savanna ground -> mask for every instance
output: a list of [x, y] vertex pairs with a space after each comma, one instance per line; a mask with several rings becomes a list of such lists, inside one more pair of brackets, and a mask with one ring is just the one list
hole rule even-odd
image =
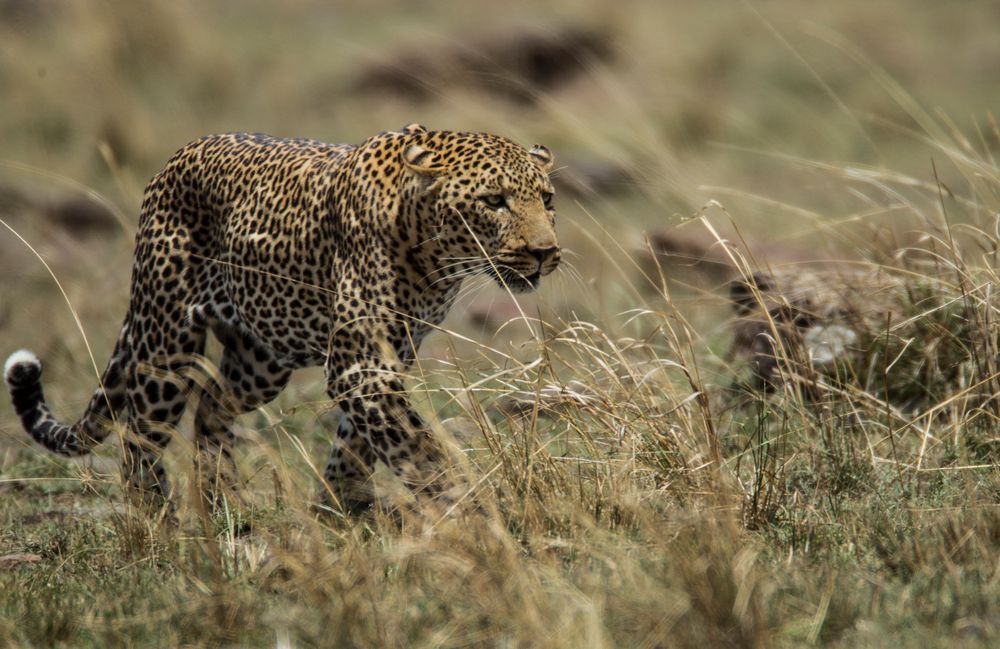
[[[320, 2], [144, 2], [0, 1], [0, 352], [29, 347], [43, 358], [48, 399], [64, 419], [76, 418], [90, 394], [125, 310], [131, 241], [143, 185], [176, 148], [205, 133], [243, 129], [348, 143], [416, 120], [433, 128], [484, 130], [550, 146], [568, 177], [592, 174], [594, 192], [564, 184], [557, 202], [567, 264], [539, 293], [516, 304], [487, 282], [471, 286], [442, 331], [427, 341], [410, 383], [422, 411], [451, 446], [478, 509], [353, 517], [314, 511], [332, 416], [320, 372], [304, 372], [276, 402], [240, 420], [240, 463], [254, 506], [210, 520], [190, 506], [188, 420], [167, 457], [179, 482], [181, 526], [160, 525], [123, 504], [113, 441], [85, 460], [66, 461], [44, 453], [22, 433], [5, 398], [0, 401], [0, 645], [12, 647], [383, 647], [769, 647], [774, 646], [901, 647], [994, 646], [1000, 641], [1000, 496], [996, 308], [1000, 133], [989, 111], [1000, 104], [1000, 9], [991, 2], [555, 2], [450, 3], [383, 0], [342, 7]], [[731, 389], [745, 373], [727, 353], [733, 317], [726, 298], [729, 278], [772, 266], [832, 260], [893, 275], [902, 288], [897, 314], [830, 372], [782, 358], [783, 381], [769, 398]], [[511, 68], [477, 67], [470, 82], [447, 68], [463, 48], [500, 57], [485, 46], [533, 29], [555, 36], [570, 27], [593, 31], [606, 46], [576, 57], [582, 72], [558, 84], [511, 85]], [[690, 266], [650, 254], [648, 240], [692, 240], [726, 264]], [[414, 89], [398, 93], [358, 81], [359, 68], [395, 57]], [[378, 478], [386, 499], [405, 498], [384, 475]]]

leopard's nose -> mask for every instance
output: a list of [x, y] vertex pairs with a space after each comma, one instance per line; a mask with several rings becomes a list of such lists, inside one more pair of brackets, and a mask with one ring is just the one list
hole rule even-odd
[[552, 261], [559, 259], [560, 249], [558, 246], [549, 246], [547, 247], [528, 247], [527, 251], [538, 261], [538, 268], [541, 269], [545, 267]]

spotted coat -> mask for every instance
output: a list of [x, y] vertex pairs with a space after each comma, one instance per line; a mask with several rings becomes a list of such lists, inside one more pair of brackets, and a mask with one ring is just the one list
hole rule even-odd
[[[528, 150], [503, 137], [479, 133], [432, 131], [412, 124], [399, 131], [379, 134], [356, 146], [246, 134], [209, 135], [180, 149], [146, 188], [137, 233], [128, 312], [101, 383], [81, 418], [71, 426], [55, 420], [45, 400], [40, 382], [41, 364], [31, 352], [15, 352], [5, 366], [5, 379], [24, 428], [43, 446], [65, 455], [85, 454], [107, 436], [112, 419], [125, 423], [124, 479], [142, 498], [162, 501], [170, 494], [160, 455], [189, 401], [189, 387], [200, 393], [195, 419], [198, 471], [207, 500], [215, 504], [222, 488], [236, 486], [232, 454], [233, 418], [277, 397], [296, 368], [325, 366], [328, 393], [342, 411], [325, 475], [340, 503], [363, 507], [372, 498], [368, 476], [379, 459], [416, 490], [436, 491], [442, 483], [440, 449], [409, 402], [402, 380], [424, 337], [444, 319], [465, 277], [485, 273], [512, 292], [530, 291], [559, 264], [550, 181], [551, 153], [540, 145]], [[191, 380], [210, 330], [222, 344], [224, 352], [211, 382]]]

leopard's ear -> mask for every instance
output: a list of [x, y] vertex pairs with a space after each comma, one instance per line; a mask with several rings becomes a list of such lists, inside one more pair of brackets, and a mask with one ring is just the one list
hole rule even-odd
[[428, 132], [426, 127], [418, 123], [410, 123], [403, 127], [401, 130], [402, 133], [407, 135], [424, 134]]
[[552, 170], [554, 163], [554, 158], [550, 150], [544, 146], [535, 144], [529, 151], [529, 153], [535, 163], [544, 173], [548, 173]]
[[438, 175], [445, 171], [445, 167], [436, 153], [417, 144], [412, 144], [403, 151], [401, 156], [403, 164], [412, 171], [420, 175], [433, 177]]
[[773, 289], [773, 281], [765, 273], [755, 272], [749, 277], [742, 277], [732, 280], [729, 287], [730, 299], [736, 313], [741, 316], [749, 314], [756, 308], [759, 301], [758, 295], [769, 292]]

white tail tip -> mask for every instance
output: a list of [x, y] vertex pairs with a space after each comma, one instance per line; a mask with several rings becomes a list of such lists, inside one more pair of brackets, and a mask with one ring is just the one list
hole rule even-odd
[[11, 371], [15, 366], [23, 364], [28, 364], [37, 366], [41, 365], [39, 358], [35, 354], [30, 351], [22, 349], [15, 352], [9, 356], [4, 365], [4, 378], [8, 377]]

